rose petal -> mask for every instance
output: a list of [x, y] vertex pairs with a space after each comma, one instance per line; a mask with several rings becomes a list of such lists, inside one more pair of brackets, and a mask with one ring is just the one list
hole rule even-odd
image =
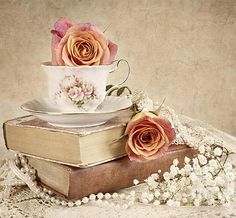
[[108, 47], [104, 50], [104, 54], [100, 61], [100, 65], [107, 65], [111, 63], [110, 60], [110, 52], [108, 48]]
[[[62, 58], [63, 52], [62, 54], [63, 49], [66, 44], [67, 40], [69, 36], [67, 34], [66, 36], [62, 38], [60, 42], [55, 49], [56, 61], [58, 65], [62, 66], [66, 65], [65, 64]], [[64, 52], [66, 52], [65, 49]]]
[[[113, 41], [108, 40], [107, 44], [107, 48], [104, 52], [104, 56], [101, 61], [100, 64], [111, 64], [114, 60], [117, 53], [118, 47], [117, 45], [112, 42]], [[104, 38], [106, 38], [104, 33], [98, 28], [94, 25], [90, 23], [82, 23], [78, 25], [78, 29], [82, 31], [93, 31], [99, 33]]]
[[125, 148], [127, 154], [128, 154], [129, 159], [132, 161], [134, 160], [135, 161], [140, 161], [144, 158], [142, 158], [138, 155], [137, 155], [134, 153], [133, 153], [128, 144], [127, 142]]
[[[156, 147], [159, 140], [158, 137], [158, 135], [160, 139], [160, 135], [159, 133], [156, 137], [155, 134], [155, 129], [147, 129], [145, 130], [150, 132], [150, 134], [151, 140], [144, 142], [141, 140], [141, 135], [138, 139], [139, 142], [142, 147], [143, 148], [148, 151], [150, 151], [154, 149]], [[140, 134], [142, 134], [141, 132]]]
[[132, 144], [136, 144], [134, 145], [137, 146], [141, 149], [142, 149], [146, 146], [142, 146], [144, 145], [142, 144], [140, 138], [140, 134], [143, 133], [141, 132], [146, 130], [145, 126], [144, 129], [139, 130], [141, 129], [139, 129], [135, 131], [131, 134], [130, 133], [130, 137], [128, 138], [132, 138]]
[[[134, 128], [138, 128], [140, 126], [144, 126], [151, 125], [156, 126], [155, 120], [154, 122], [151, 117], [145, 116], [138, 119], [134, 119], [132, 122], [133, 117], [131, 120], [127, 125], [125, 132], [126, 135], [130, 133], [130, 131]], [[135, 116], [137, 116], [136, 114]]]
[[104, 37], [105, 39], [105, 36], [103, 32], [98, 28], [94, 25], [90, 23], [80, 23], [78, 26], [78, 30], [81, 31], [93, 31], [98, 33]]
[[145, 146], [145, 150], [149, 151], [154, 150], [158, 150], [158, 148], [159, 142], [158, 142], [155, 141], [151, 143], [147, 146]]
[[137, 149], [144, 150], [144, 148], [138, 140], [134, 140], [133, 143], [134, 147]]
[[64, 17], [62, 18], [61, 18], [55, 22], [54, 27], [54, 29], [61, 38], [64, 37], [64, 36], [69, 28], [74, 25], [76, 25], [76, 23], [68, 18]]
[[139, 155], [139, 154], [134, 146], [134, 144], [132, 140], [132, 135], [130, 138], [129, 136], [127, 143], [132, 151], [134, 153], [138, 155]]
[[51, 44], [52, 58], [52, 65], [56, 66], [57, 64], [58, 66], [56, 55], [56, 48], [59, 43], [61, 39], [61, 37], [59, 37], [59, 36], [55, 34], [56, 35], [53, 35]]
[[157, 149], [158, 147], [158, 149], [162, 147], [166, 144], [169, 145], [170, 143], [169, 139], [165, 132], [164, 133], [164, 129], [160, 126], [158, 124], [158, 128], [160, 132], [160, 137], [161, 135], [158, 145]]
[[[59, 57], [61, 51], [60, 48], [61, 44], [67, 44], [67, 48], [71, 61], [68, 65], [70, 66], [71, 63], [75, 66], [80, 65], [96, 65], [100, 64], [104, 57], [106, 57], [106, 59], [110, 56], [106, 41], [106, 39], [100, 34], [96, 32], [88, 31], [81, 31], [78, 25], [75, 25], [68, 29], [68, 30], [65, 36], [61, 41], [58, 47], [59, 47], [58, 51], [58, 55]], [[83, 53], [79, 52], [83, 46], [83, 44], [88, 45], [90, 45], [91, 49], [86, 54], [86, 56], [83, 56]], [[77, 47], [77, 53], [75, 47], [76, 46], [81, 46], [80, 50], [79, 51]], [[60, 60], [57, 61], [60, 62]]]
[[143, 156], [143, 158], [147, 159], [148, 157], [153, 155], [154, 154], [158, 152], [156, 150], [146, 151], [145, 149], [145, 151], [137, 149], [139, 152], [139, 154]]
[[166, 134], [167, 135], [170, 142], [174, 142], [172, 141], [176, 138], [176, 134], [174, 129], [169, 121], [169, 120], [159, 117], [158, 116], [156, 123], [157, 121], [159, 125], [162, 126], [162, 127], [164, 130]]
[[167, 143], [166, 145], [159, 149], [158, 152], [148, 158], [151, 160], [152, 159], [156, 159], [158, 157], [162, 155], [168, 150], [169, 146]]
[[169, 144], [167, 143], [166, 142], [163, 138], [163, 136], [161, 136], [161, 138], [157, 145], [156, 150], [160, 150], [158, 149], [162, 147], [166, 144]]
[[75, 25], [75, 22], [69, 19], [64, 17], [65, 18], [60, 18], [59, 20], [55, 22], [54, 27], [54, 29], [50, 32], [53, 34], [52, 39], [51, 45], [52, 55], [52, 65], [58, 65], [56, 55], [56, 48], [59, 43], [66, 33], [66, 32], [71, 26]]
[[118, 50], [118, 46], [109, 40], [108, 41], [108, 46], [110, 53], [109, 65], [110, 64], [114, 61], [114, 60], [116, 56]]

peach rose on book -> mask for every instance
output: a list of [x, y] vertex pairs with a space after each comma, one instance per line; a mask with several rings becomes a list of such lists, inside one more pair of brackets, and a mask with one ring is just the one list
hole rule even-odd
[[100, 30], [94, 25], [89, 23], [85, 23], [77, 24], [71, 20], [67, 18], [60, 18], [54, 25], [54, 29], [51, 31], [53, 35], [52, 38], [52, 65], [69, 66], [75, 66], [86, 65], [90, 66], [95, 65], [104, 65], [111, 64], [116, 56], [117, 50], [117, 45], [113, 43], [105, 37], [104, 33]]
[[130, 160], [134, 160], [138, 161], [149, 160], [154, 159], [166, 152], [176, 136], [176, 134], [169, 121], [165, 119], [150, 112], [140, 112], [133, 117], [128, 124], [126, 128], [125, 134], [128, 135], [128, 140], [127, 140], [125, 148]]

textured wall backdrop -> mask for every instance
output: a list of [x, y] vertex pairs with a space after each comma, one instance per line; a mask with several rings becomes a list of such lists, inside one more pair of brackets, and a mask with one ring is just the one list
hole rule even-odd
[[[152, 98], [160, 101], [166, 96], [166, 103], [173, 107], [179, 113], [188, 115], [205, 121], [229, 133], [236, 135], [236, 126], [235, 122], [236, 110], [236, 29], [236, 1], [232, 0], [175, 0], [171, 1], [167, 0], [86, 0], [0, 0], [0, 82], [0, 122], [18, 115], [25, 114], [18, 108], [22, 103], [30, 99], [47, 94], [45, 77], [39, 63], [50, 59], [50, 29], [55, 21], [62, 16], [66, 16], [78, 22], [85, 22], [89, 21], [104, 29], [110, 25], [106, 35], [119, 45], [118, 58], [126, 58], [130, 63], [133, 72], [127, 84], [132, 88], [146, 89]], [[122, 76], [117, 74], [113, 76], [113, 80]]]

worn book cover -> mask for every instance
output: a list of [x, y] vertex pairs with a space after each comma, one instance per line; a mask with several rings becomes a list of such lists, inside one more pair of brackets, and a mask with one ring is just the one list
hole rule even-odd
[[136, 179], [142, 181], [152, 174], [156, 172], [160, 169], [163, 172], [168, 171], [170, 166], [176, 157], [179, 161], [179, 166], [183, 166], [185, 156], [192, 157], [197, 153], [197, 151], [184, 145], [171, 145], [166, 153], [154, 160], [140, 162], [130, 161], [128, 157], [125, 157], [95, 166], [83, 169], [64, 165], [33, 158], [31, 157], [28, 158], [30, 165], [37, 170], [38, 178], [40, 182], [63, 196], [68, 199], [78, 199], [82, 197], [87, 196], [92, 193], [105, 192], [113, 192], [123, 188], [129, 187], [133, 185], [133, 180]]
[[118, 140], [124, 133], [126, 125], [130, 118], [131, 114], [127, 113], [127, 116], [117, 117], [100, 126], [81, 128], [63, 128], [51, 126], [46, 122], [38, 119], [32, 116], [27, 116], [18, 118], [5, 122], [3, 127], [5, 139], [5, 144], [7, 148], [31, 156], [78, 167], [85, 167], [111, 160], [124, 156], [126, 154], [124, 146], [125, 142], [125, 139]]

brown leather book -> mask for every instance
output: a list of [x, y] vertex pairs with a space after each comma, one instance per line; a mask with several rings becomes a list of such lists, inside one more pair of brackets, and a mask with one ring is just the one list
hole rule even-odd
[[171, 145], [169, 149], [165, 154], [154, 160], [143, 162], [137, 162], [131, 161], [126, 157], [115, 160], [95, 166], [83, 169], [50, 162], [30, 157], [28, 156], [29, 164], [37, 170], [38, 178], [40, 182], [68, 199], [78, 199], [82, 197], [87, 196], [92, 193], [105, 192], [114, 192], [120, 189], [132, 186], [134, 178], [142, 181], [152, 174], [156, 172], [160, 169], [163, 172], [168, 171], [170, 166], [176, 157], [179, 161], [179, 165], [182, 166], [184, 161], [185, 156], [191, 157], [195, 155], [197, 151], [184, 145]]

